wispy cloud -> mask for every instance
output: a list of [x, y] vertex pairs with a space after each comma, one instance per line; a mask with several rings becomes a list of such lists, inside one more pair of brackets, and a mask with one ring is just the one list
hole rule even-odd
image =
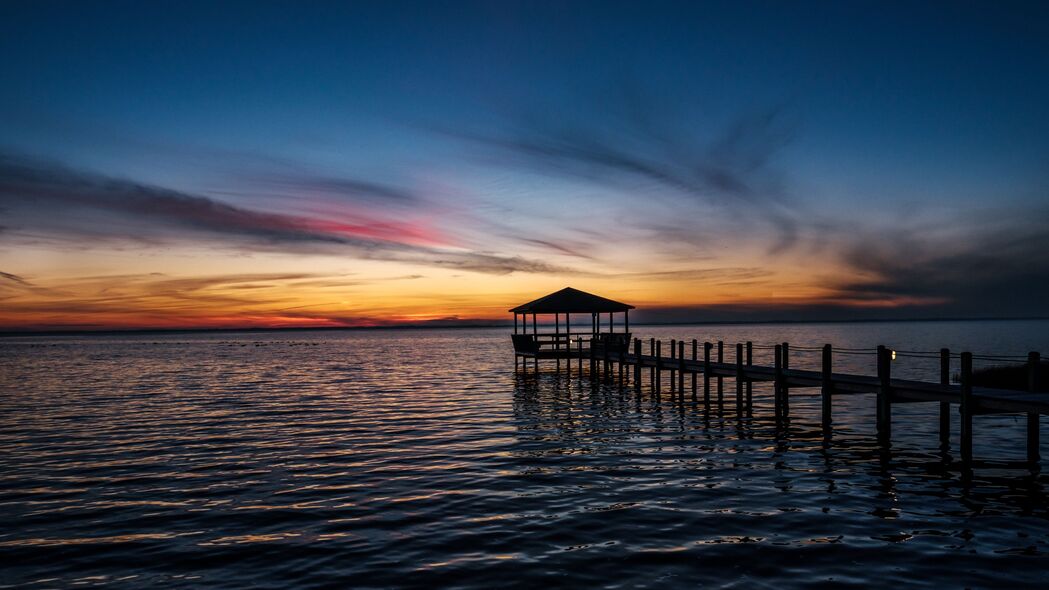
[[340, 177], [302, 172], [270, 172], [258, 174], [244, 175], [240, 179], [249, 187], [257, 191], [276, 194], [286, 197], [305, 196], [315, 197], [319, 196], [359, 203], [365, 203], [383, 206], [418, 206], [423, 200], [412, 191], [404, 188], [363, 179]]
[[210, 240], [235, 248], [267, 249], [284, 252], [332, 253], [366, 259], [399, 261], [494, 274], [517, 272], [572, 273], [572, 269], [526, 258], [440, 246], [438, 236], [420, 224], [371, 216], [366, 212], [352, 212], [333, 218], [253, 210], [203, 196], [77, 170], [49, 162], [9, 155], [0, 155], [0, 204], [23, 229], [48, 232], [59, 239], [77, 240], [82, 235], [105, 236], [114, 239], [153, 241], [162, 240]]
[[29, 286], [29, 284], [26, 280], [19, 276], [14, 274], [0, 271], [0, 278], [11, 282], [16, 284], [20, 286]]
[[483, 147], [486, 159], [494, 157], [503, 164], [587, 181], [620, 189], [635, 208], [639, 202], [661, 201], [678, 208], [676, 217], [662, 223], [669, 229], [691, 237], [700, 233], [696, 227], [716, 227], [712, 219], [766, 223], [776, 231], [773, 250], [784, 250], [797, 240], [802, 217], [801, 204], [791, 196], [785, 176], [775, 165], [776, 156], [793, 140], [796, 127], [781, 107], [739, 117], [728, 126], [714, 130], [697, 116], [696, 108], [672, 109], [634, 87], [621, 92], [593, 98], [585, 115], [566, 120], [553, 107], [510, 118], [505, 128], [497, 131], [446, 131], [451, 135]]

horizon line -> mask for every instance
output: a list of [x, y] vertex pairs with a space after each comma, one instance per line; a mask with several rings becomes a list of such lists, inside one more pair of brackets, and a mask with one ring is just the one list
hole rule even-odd
[[[297, 331], [351, 331], [374, 330], [404, 330], [419, 329], [424, 330], [497, 328], [514, 327], [513, 322], [498, 322], [475, 324], [464, 321], [460, 323], [440, 324], [418, 323], [412, 324], [365, 326], [319, 326], [235, 327], [139, 328], [57, 329], [0, 330], [0, 338], [34, 337], [41, 336], [86, 336], [193, 333], [274, 332]], [[802, 320], [779, 319], [773, 320], [723, 320], [668, 322], [638, 322], [632, 325], [657, 327], [670, 326], [733, 325], [835, 324], [866, 323], [925, 322], [959, 322], [1008, 321], [1040, 321], [1049, 320], [1049, 316], [1015, 316], [1003, 317], [988, 316], [984, 317], [925, 317], [903, 318], [877, 318]]]

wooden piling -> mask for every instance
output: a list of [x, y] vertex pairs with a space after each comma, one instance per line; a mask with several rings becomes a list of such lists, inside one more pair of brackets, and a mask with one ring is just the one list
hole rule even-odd
[[[1027, 458], [1028, 462], [1035, 466], [1040, 460], [1040, 448], [1039, 414], [1034, 412], [1027, 412]], [[1031, 393], [1037, 391], [1038, 385], [1037, 381], [1040, 356], [1039, 352], [1031, 351], [1028, 355], [1028, 389]]]
[[711, 354], [712, 344], [709, 342], [704, 342], [704, 367], [703, 371], [704, 375], [704, 404], [709, 407], [711, 394], [711, 380], [710, 376], [711, 364]]
[[[718, 375], [717, 378], [717, 399], [719, 411], [723, 408], [724, 397], [723, 392], [723, 376]], [[717, 343], [717, 362], [719, 365], [724, 363], [724, 343], [720, 339]]]
[[[939, 440], [941, 449], [945, 450], [949, 449], [950, 443], [950, 402], [939, 402]], [[947, 347], [940, 350], [940, 384], [944, 386], [950, 386], [950, 351]]]
[[821, 404], [821, 425], [823, 430], [829, 433], [832, 427], [833, 364], [832, 355], [832, 344], [824, 344], [822, 351], [822, 369]]
[[781, 393], [783, 376], [782, 357], [782, 344], [777, 344], [774, 348], [774, 381], [773, 385], [774, 413], [776, 419], [779, 420], [783, 417], [782, 406], [782, 397]]
[[891, 363], [890, 352], [884, 345], [879, 345], [877, 349], [877, 370], [879, 386], [877, 393], [877, 431], [879, 439], [884, 443], [888, 443], [891, 439]]
[[[752, 381], [748, 379], [746, 383], [746, 405], [748, 412], [752, 412], [753, 385]], [[753, 343], [750, 341], [746, 341], [746, 366], [750, 368], [753, 364]]]
[[634, 357], [635, 362], [634, 367], [634, 387], [636, 391], [640, 391], [642, 379], [641, 376], [642, 341], [638, 338], [634, 338]]
[[[789, 393], [789, 388], [785, 376], [781, 385], [781, 399], [783, 415], [784, 417], [788, 417], [790, 412]], [[789, 347], [789, 343], [783, 342], [781, 346], [781, 357], [782, 369], [785, 373], [789, 368], [790, 364]]]
[[[691, 375], [691, 386], [692, 400], [693, 402], [697, 401], [697, 374], [694, 370]], [[698, 341], [693, 338], [691, 349], [691, 360], [694, 362], [698, 360]]]
[[964, 351], [961, 355], [960, 380], [961, 390], [960, 412], [961, 411], [960, 442], [962, 461], [968, 467], [972, 462], [973, 415], [974, 411], [972, 375], [972, 354]]
[[661, 389], [661, 374], [662, 368], [661, 345], [661, 340], [657, 340], [655, 346], [655, 355], [656, 359], [655, 363], [654, 380], [654, 387], [657, 398], [658, 399]]
[[742, 418], [743, 414], [744, 388], [743, 355], [743, 343], [736, 343], [736, 371], [735, 375], [736, 387], [736, 408], [737, 416]]
[[676, 370], [677, 366], [676, 359], [677, 342], [676, 339], [671, 339], [670, 344], [670, 390], [672, 398], [675, 390], [676, 382]]
[[[653, 365], [650, 369], [650, 383], [653, 390], [654, 390], [655, 386], [657, 368], [656, 370], [656, 362], [657, 358], [653, 360]], [[656, 356], [656, 342], [655, 338], [650, 338], [650, 355]]]
[[678, 393], [679, 397], [683, 402], [684, 398], [684, 376], [685, 372], [684, 351], [684, 340], [678, 342]]

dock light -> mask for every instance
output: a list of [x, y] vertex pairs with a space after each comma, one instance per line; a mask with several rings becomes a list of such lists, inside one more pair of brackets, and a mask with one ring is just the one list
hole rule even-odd
[[895, 350], [891, 350], [891, 360], [896, 360], [896, 352]]

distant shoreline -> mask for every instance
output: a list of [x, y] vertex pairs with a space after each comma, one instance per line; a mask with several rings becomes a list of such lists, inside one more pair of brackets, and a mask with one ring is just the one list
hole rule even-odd
[[[443, 324], [437, 325], [419, 324], [384, 326], [293, 327], [198, 328], [93, 329], [73, 330], [50, 330], [0, 331], [0, 338], [69, 336], [96, 336], [174, 334], [243, 333], [349, 331], [415, 330], [458, 330], [488, 328], [513, 328], [512, 321], [474, 324]], [[1040, 321], [1049, 320], [1049, 316], [1032, 316], [1028, 317], [991, 317], [969, 318], [950, 317], [940, 318], [876, 319], [774, 320], [737, 320], [674, 322], [640, 322], [632, 324], [639, 327], [757, 325], [838, 324], [945, 322], [1029, 321]]]

